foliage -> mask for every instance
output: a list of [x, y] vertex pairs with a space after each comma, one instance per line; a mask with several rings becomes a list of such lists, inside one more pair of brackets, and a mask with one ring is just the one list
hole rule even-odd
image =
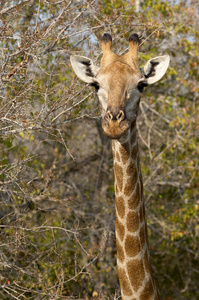
[[107, 31], [113, 34], [113, 48], [118, 53], [124, 53], [128, 45], [128, 36], [133, 32], [139, 33], [142, 38], [139, 56], [142, 65], [148, 58], [167, 53], [171, 56], [171, 66], [165, 77], [156, 85], [146, 90], [141, 101], [138, 128], [142, 167], [145, 185], [145, 198], [147, 204], [152, 263], [162, 299], [198, 299], [199, 266], [198, 261], [199, 228], [198, 223], [199, 202], [198, 161], [199, 150], [198, 141], [199, 124], [198, 120], [199, 110], [197, 101], [199, 91], [198, 82], [199, 78], [198, 7], [195, 1], [140, 1], [135, 10], [135, 1], [110, 1], [106, 0], [86, 1], [27, 1], [1, 1], [0, 8], [1, 81], [0, 112], [0, 204], [1, 249], [0, 268], [0, 299], [112, 299], [120, 296], [116, 267], [116, 254], [114, 234], [114, 195], [112, 158], [110, 141], [103, 136], [100, 128], [100, 117], [97, 100], [93, 90], [79, 81], [72, 71], [69, 61], [70, 55], [76, 53], [91, 57], [99, 64], [100, 58], [100, 38], [103, 32]]

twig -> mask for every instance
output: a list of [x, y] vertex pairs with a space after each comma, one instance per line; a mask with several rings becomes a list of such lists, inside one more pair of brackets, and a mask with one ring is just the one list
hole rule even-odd
[[21, 0], [18, 4], [14, 4], [9, 7], [6, 8], [0, 11], [0, 15], [2, 15], [9, 12], [14, 9], [19, 7], [25, 4], [31, 2], [29, 0], [26, 0], [22, 2]]

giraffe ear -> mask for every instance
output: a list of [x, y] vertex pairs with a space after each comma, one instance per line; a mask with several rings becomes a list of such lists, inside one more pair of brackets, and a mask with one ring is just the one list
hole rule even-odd
[[165, 56], [160, 56], [150, 59], [145, 65], [143, 69], [144, 75], [148, 84], [152, 84], [158, 81], [163, 77], [166, 72], [169, 65], [170, 59], [169, 55], [163, 55]]
[[82, 80], [87, 83], [91, 84], [96, 81], [94, 78], [96, 75], [99, 68], [94, 65], [92, 60], [86, 57], [82, 56], [75, 55], [70, 57], [70, 61], [73, 69], [77, 76]]

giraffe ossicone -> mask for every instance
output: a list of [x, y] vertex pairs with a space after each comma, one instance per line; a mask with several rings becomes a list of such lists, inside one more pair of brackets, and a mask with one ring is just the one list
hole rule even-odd
[[117, 251], [117, 266], [122, 298], [124, 300], [157, 300], [159, 297], [153, 277], [150, 263], [147, 233], [147, 224], [144, 205], [142, 176], [140, 168], [138, 146], [136, 130], [136, 123], [141, 95], [143, 88], [160, 80], [166, 72], [169, 65], [170, 59], [169, 55], [159, 56], [151, 59], [147, 62], [142, 70], [139, 68], [138, 59], [139, 38], [137, 34], [132, 34], [129, 39], [129, 51], [123, 55], [119, 56], [111, 51], [112, 39], [109, 34], [104, 34], [102, 38], [102, 51], [103, 53], [100, 68], [96, 67], [92, 60], [86, 57], [75, 55], [70, 58], [71, 64], [76, 74], [80, 79], [93, 86], [95, 86], [101, 107], [102, 121], [102, 128], [105, 135], [112, 139], [112, 147], [114, 164], [115, 186], [116, 216], [116, 222], [115, 226]]

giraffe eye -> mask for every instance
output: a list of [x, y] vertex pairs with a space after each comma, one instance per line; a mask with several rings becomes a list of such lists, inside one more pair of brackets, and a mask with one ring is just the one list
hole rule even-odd
[[137, 87], [139, 91], [139, 92], [143, 92], [145, 86], [146, 87], [148, 84], [146, 82], [142, 81], [140, 82], [139, 82]]

